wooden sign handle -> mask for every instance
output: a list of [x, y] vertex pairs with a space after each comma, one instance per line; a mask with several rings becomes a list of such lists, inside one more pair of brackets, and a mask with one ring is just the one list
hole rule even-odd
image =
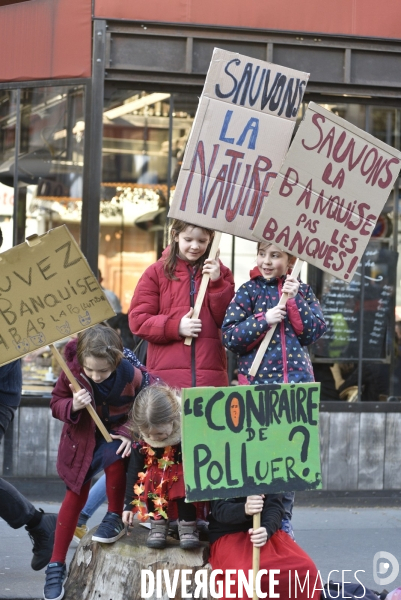
[[[253, 546], [253, 556], [252, 560], [253, 578], [253, 600], [258, 600], [258, 597], [256, 589], [256, 577], [259, 570], [260, 564], [260, 547]], [[261, 512], [253, 515], [253, 530], [260, 528], [261, 522]]]
[[[251, 366], [249, 370], [249, 375], [254, 377], [257, 373], [259, 367], [262, 361], [264, 355], [276, 329], [277, 323], [270, 328], [270, 329], [260, 344], [257, 352]], [[298, 277], [304, 261], [297, 258], [293, 269], [291, 275], [295, 277]], [[285, 292], [281, 297], [278, 304], [280, 306], [285, 306], [288, 300], [288, 296]]]
[[[196, 320], [199, 316], [200, 312], [210, 277], [209, 274], [204, 274], [200, 285], [199, 290], [195, 304], [193, 314], [191, 318]], [[209, 254], [209, 258], [216, 258], [221, 239], [222, 232], [215, 232], [214, 238], [211, 247]], [[184, 339], [184, 344], [190, 346], [192, 343], [193, 338], [189, 336]]]
[[[78, 392], [81, 388], [81, 387], [66, 363], [63, 357], [58, 350], [53, 344], [49, 344], [53, 355], [66, 375], [73, 387], [75, 392]], [[108, 444], [113, 441], [111, 437], [98, 415], [95, 410], [90, 403], [86, 408], [100, 431]]]

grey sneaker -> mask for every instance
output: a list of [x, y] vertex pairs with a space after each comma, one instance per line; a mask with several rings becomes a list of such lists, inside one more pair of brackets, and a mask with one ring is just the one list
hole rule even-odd
[[168, 520], [162, 519], [156, 520], [152, 519], [150, 522], [151, 526], [151, 530], [147, 538], [146, 544], [148, 548], [162, 549], [166, 547], [166, 539], [169, 527], [169, 523]]
[[191, 549], [199, 547], [199, 532], [197, 528], [196, 521], [188, 521], [180, 520], [178, 526], [179, 537], [180, 543], [180, 548], [185, 549]]

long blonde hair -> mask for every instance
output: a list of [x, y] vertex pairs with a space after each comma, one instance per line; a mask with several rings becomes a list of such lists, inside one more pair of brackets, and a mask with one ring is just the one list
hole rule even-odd
[[134, 435], [138, 439], [142, 439], [142, 434], [146, 434], [152, 428], [169, 423], [173, 423], [173, 432], [180, 431], [181, 404], [180, 398], [175, 390], [166, 385], [159, 385], [155, 384], [143, 389], [136, 398], [129, 415], [130, 426]]
[[195, 264], [201, 268], [202, 268], [205, 260], [208, 257], [213, 239], [215, 234], [214, 230], [209, 229], [195, 225], [176, 219], [174, 219], [171, 226], [170, 233], [170, 239], [169, 252], [164, 264], [164, 271], [167, 278], [171, 280], [178, 280], [174, 273], [176, 267], [178, 254], [179, 254], [179, 243], [175, 239], [176, 236], [185, 231], [187, 227], [192, 228], [192, 229], [197, 227], [211, 237], [205, 253], [201, 256]]

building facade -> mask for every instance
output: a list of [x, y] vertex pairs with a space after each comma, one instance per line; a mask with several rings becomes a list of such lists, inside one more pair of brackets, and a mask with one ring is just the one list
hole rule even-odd
[[[27, 236], [66, 223], [81, 246], [93, 270], [100, 268], [104, 286], [116, 292], [126, 313], [134, 288], [143, 270], [157, 258], [166, 242], [166, 216], [213, 49], [218, 47], [311, 73], [298, 120], [311, 99], [400, 150], [401, 106], [401, 6], [397, 0], [386, 1], [386, 9], [371, 0], [337, 0], [325, 11], [318, 0], [295, 1], [255, 0], [247, 4], [231, 0], [213, 1], [175, 0], [167, 4], [154, 0], [140, 5], [122, 0], [35, 0], [0, 2], [0, 220], [5, 238], [4, 249], [23, 242]], [[338, 282], [310, 267], [304, 274], [319, 294], [329, 320], [329, 337], [311, 352], [322, 379], [332, 363], [353, 365], [360, 399], [369, 386], [365, 372], [379, 371], [376, 380], [384, 383], [372, 396], [401, 396], [397, 374], [398, 349], [395, 343], [395, 305], [401, 305], [400, 273], [397, 269], [399, 214], [399, 184], [397, 180], [360, 266], [358, 276], [346, 291], [351, 298], [348, 307], [341, 301], [343, 290]], [[255, 260], [255, 244], [223, 235], [222, 260], [234, 270], [237, 286], [245, 280]], [[347, 380], [344, 370], [339, 376]]]

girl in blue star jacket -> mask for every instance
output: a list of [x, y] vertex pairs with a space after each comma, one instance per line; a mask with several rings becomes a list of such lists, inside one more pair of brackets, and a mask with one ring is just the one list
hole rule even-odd
[[[320, 305], [310, 286], [287, 274], [292, 265], [294, 258], [268, 242], [258, 242], [257, 266], [250, 273], [251, 279], [240, 287], [226, 312], [222, 328], [224, 345], [238, 355], [238, 381], [240, 385], [295, 383], [314, 382], [314, 376], [311, 362], [305, 346], [311, 344], [324, 334], [326, 327]], [[277, 326], [255, 377], [250, 377], [248, 373], [261, 341], [275, 323]], [[283, 496], [285, 515], [281, 528], [293, 538], [293, 530], [290, 522], [294, 500], [294, 492], [286, 492]], [[285, 307], [277, 306], [282, 293], [288, 293], [288, 300]]]
[[[325, 333], [326, 327], [320, 305], [310, 286], [300, 282], [290, 275], [286, 275], [295, 259], [268, 242], [260, 242], [258, 246], [257, 265], [250, 273], [251, 279], [239, 288], [227, 310], [222, 328], [224, 345], [238, 355], [238, 380], [240, 385], [250, 385], [276, 383], [301, 383], [314, 381], [313, 369], [306, 346], [314, 342]], [[278, 324], [255, 377], [250, 377], [248, 373], [261, 341], [274, 324]], [[283, 292], [290, 296], [285, 307], [277, 306]]]

